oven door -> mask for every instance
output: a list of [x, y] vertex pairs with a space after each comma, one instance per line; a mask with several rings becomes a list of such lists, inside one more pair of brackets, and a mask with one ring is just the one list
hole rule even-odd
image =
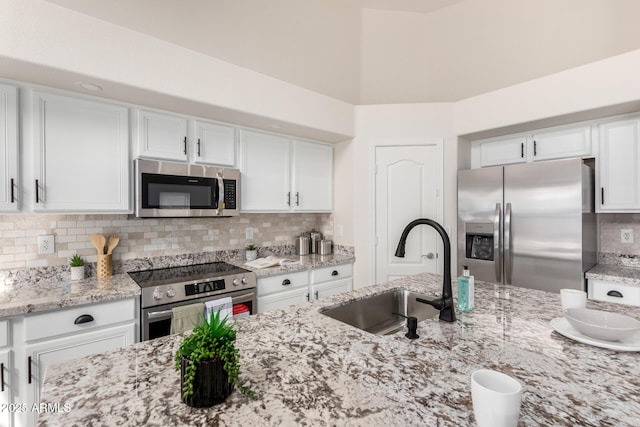
[[199, 299], [195, 299], [143, 309], [142, 308], [141, 329], [141, 339], [144, 341], [164, 336], [170, 335], [172, 316], [172, 308], [185, 305], [193, 304], [199, 302], [205, 302], [228, 297], [232, 297], [233, 311], [233, 319], [237, 319], [248, 315], [255, 314], [257, 305], [255, 289], [251, 289], [218, 295], [211, 297]]

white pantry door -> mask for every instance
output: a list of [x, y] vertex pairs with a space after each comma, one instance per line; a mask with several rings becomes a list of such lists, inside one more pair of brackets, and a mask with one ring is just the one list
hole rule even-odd
[[406, 244], [405, 258], [394, 257], [395, 251], [404, 227], [413, 220], [419, 218], [428, 218], [440, 222], [439, 214], [441, 205], [440, 190], [442, 167], [440, 148], [436, 145], [423, 145], [419, 146], [384, 146], [376, 147], [376, 177], [375, 181], [376, 213], [376, 284], [404, 276], [427, 272], [437, 273], [438, 261], [439, 236], [435, 230], [427, 225], [419, 225], [410, 232]]

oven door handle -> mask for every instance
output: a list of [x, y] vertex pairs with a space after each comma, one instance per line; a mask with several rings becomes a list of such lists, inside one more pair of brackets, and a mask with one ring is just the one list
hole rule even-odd
[[170, 318], [172, 317], [172, 310], [165, 310], [163, 311], [151, 312], [147, 313], [147, 319], [150, 320], [154, 320]]

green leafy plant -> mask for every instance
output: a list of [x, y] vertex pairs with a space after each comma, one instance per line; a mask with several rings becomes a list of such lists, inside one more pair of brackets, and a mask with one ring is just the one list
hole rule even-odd
[[239, 351], [235, 346], [236, 334], [233, 323], [227, 323], [227, 317], [221, 319], [220, 312], [211, 313], [210, 320], [203, 315], [203, 323], [195, 327], [191, 333], [181, 343], [174, 357], [176, 371], [181, 369], [182, 356], [187, 359], [182, 395], [185, 399], [194, 393], [193, 385], [196, 372], [196, 365], [199, 361], [221, 359], [224, 363], [224, 370], [228, 376], [229, 383], [234, 385], [239, 391], [252, 399], [257, 399], [256, 394], [240, 382]]
[[245, 247], [246, 250], [256, 250], [258, 249], [256, 245], [252, 244], [247, 244]]
[[78, 254], [74, 254], [70, 259], [70, 266], [75, 267], [79, 267], [84, 265], [85, 264], [85, 260]]

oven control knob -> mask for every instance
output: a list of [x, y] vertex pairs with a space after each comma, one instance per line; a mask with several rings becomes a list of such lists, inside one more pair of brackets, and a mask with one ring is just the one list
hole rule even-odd
[[162, 292], [161, 292], [159, 287], [156, 287], [154, 290], [153, 295], [154, 299], [159, 300], [163, 298], [163, 296]]
[[176, 291], [173, 288], [169, 287], [166, 291], [166, 296], [169, 297], [174, 297], [176, 295]]
[[241, 284], [241, 280], [238, 278], [233, 279], [233, 282], [232, 282], [234, 286], [239, 286]]
[[242, 284], [247, 284], [249, 281], [247, 277], [242, 277], [242, 281], [241, 279]]

